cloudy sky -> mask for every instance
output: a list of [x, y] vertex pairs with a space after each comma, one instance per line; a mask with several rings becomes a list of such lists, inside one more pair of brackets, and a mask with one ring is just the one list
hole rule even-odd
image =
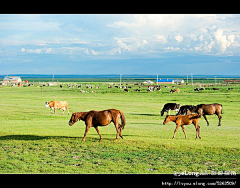
[[236, 75], [240, 75], [240, 15], [202, 14], [185, 15], [183, 14], [148, 14], [144, 15], [124, 14], [79, 14], [75, 15], [69, 14], [58, 15], [54, 14], [49, 15], [43, 14], [39, 15], [35, 14], [19, 15], [2, 15], [0, 17], [0, 74], [158, 74], [177, 74], [182, 75], [187, 74]]

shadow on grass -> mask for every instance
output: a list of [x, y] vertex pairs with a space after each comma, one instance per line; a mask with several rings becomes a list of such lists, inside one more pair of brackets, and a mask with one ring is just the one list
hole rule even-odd
[[129, 113], [127, 114], [134, 115], [147, 116], [160, 116], [160, 114], [150, 114], [136, 113]]
[[[0, 140], [28, 140], [32, 141], [36, 140], [53, 139], [79, 139], [77, 140], [82, 141], [83, 136], [72, 137], [70, 136], [47, 136], [29, 135], [6, 135], [4, 136], [0, 136]], [[102, 140], [107, 140], [112, 141], [116, 138], [116, 134], [100, 134], [103, 136]], [[86, 140], [86, 141], [88, 140], [95, 141], [99, 141], [99, 137], [91, 137], [91, 134], [89, 134], [89, 138], [87, 135]], [[123, 135], [123, 137], [126, 136], [124, 137], [132, 136], [136, 136], [134, 135]], [[111, 135], [111, 138], [108, 137], [107, 136]], [[123, 140], [120, 138], [119, 136], [119, 140]], [[105, 135], [106, 137], [104, 137]]]
[[76, 137], [60, 136], [46, 136], [30, 135], [7, 135], [5, 136], [0, 136], [0, 140], [36, 140], [51, 139], [66, 138], [77, 138], [81, 139], [83, 137]]

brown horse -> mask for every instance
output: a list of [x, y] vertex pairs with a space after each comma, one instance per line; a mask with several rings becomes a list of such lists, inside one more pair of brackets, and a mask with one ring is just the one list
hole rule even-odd
[[[117, 132], [116, 141], [118, 138], [120, 132], [120, 136], [123, 140], [122, 131], [126, 123], [126, 121], [123, 112], [115, 109], [108, 109], [110, 110], [99, 111], [79, 112], [72, 113], [71, 119], [69, 121], [69, 125], [71, 126], [79, 120], [80, 121], [81, 120], [85, 121], [85, 123], [86, 127], [84, 136], [82, 141], [84, 142], [87, 134], [90, 128], [90, 127], [94, 127], [99, 135], [100, 137], [100, 142], [102, 139], [102, 137], [98, 128], [98, 126], [105, 126], [111, 123], [112, 121], [114, 124]], [[121, 122], [122, 124], [123, 125], [119, 124], [119, 120], [121, 116]]]
[[222, 116], [220, 115], [222, 112], [222, 105], [220, 104], [215, 103], [213, 104], [201, 104], [197, 105], [196, 110], [196, 112], [201, 116], [199, 117], [203, 116], [207, 123], [207, 126], [209, 126], [209, 123], [206, 117], [206, 115], [211, 115], [215, 114], [217, 115], [219, 119], [219, 123], [218, 126], [221, 126], [221, 120]]
[[179, 115], [177, 116], [167, 115], [163, 123], [163, 125], [167, 124], [170, 120], [171, 121], [176, 123], [176, 128], [174, 132], [173, 138], [172, 139], [176, 138], [175, 137], [175, 135], [179, 127], [181, 126], [183, 131], [185, 135], [185, 139], [187, 138], [186, 131], [185, 133], [184, 125], [190, 125], [192, 122], [195, 126], [196, 130], [196, 140], [199, 137], [201, 140], [200, 133], [200, 126], [198, 125], [199, 117], [199, 116], [195, 114], [190, 114], [192, 115]]

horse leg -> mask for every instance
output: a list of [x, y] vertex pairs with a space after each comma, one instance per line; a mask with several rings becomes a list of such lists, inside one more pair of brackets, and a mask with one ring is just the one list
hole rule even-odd
[[122, 127], [119, 126], [120, 132], [120, 136], [123, 140], [122, 131]]
[[120, 134], [120, 136], [123, 140], [122, 133], [122, 129], [119, 123], [120, 115], [121, 114], [117, 115], [115, 118], [114, 116], [112, 120], [115, 126], [117, 133], [115, 141], [116, 140], [117, 140], [119, 136], [119, 132]]
[[198, 135], [199, 139], [201, 139], [200, 132], [200, 126], [198, 124]]
[[221, 117], [220, 113], [217, 113], [218, 119], [219, 117], [219, 122], [218, 126], [221, 126], [221, 121], [222, 115]]
[[85, 133], [83, 138], [82, 141], [83, 142], [84, 142], [87, 134], [90, 128], [90, 126], [86, 125]]
[[175, 130], [174, 133], [172, 140], [173, 139], [175, 138], [175, 135], [180, 125], [177, 125]]
[[187, 137], [183, 124], [182, 126], [181, 126], [183, 131], [185, 135], [185, 140]]
[[95, 127], [95, 128], [97, 132], [100, 137], [99, 143], [102, 139], [102, 137], [98, 128], [99, 127]]
[[203, 116], [207, 123], [207, 126], [209, 126], [209, 123], [205, 115], [203, 115]]

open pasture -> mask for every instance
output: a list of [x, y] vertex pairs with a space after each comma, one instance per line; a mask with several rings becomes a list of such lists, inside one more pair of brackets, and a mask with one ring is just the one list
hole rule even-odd
[[[148, 92], [146, 88], [141, 88], [141, 92], [133, 91], [139, 86], [134, 86], [127, 92], [122, 93], [123, 89], [115, 88], [107, 89], [107, 83], [98, 83], [92, 82], [93, 87], [99, 85], [99, 89], [84, 89], [89, 93], [80, 93], [78, 88], [56, 87], [0, 87], [0, 169], [0, 173], [170, 173], [187, 171], [188, 172], [217, 172], [234, 171], [240, 174], [240, 148], [239, 144], [240, 138], [240, 86], [232, 86], [233, 90], [228, 91], [226, 87], [220, 87], [219, 91], [209, 90], [194, 92], [192, 86], [180, 86], [180, 93], [169, 93], [170, 89], [162, 87], [162, 91]], [[195, 129], [193, 125], [184, 126], [188, 138], [184, 139], [184, 133], [179, 129], [174, 140], [171, 140], [176, 123], [170, 122], [166, 125], [162, 125], [166, 114], [161, 117], [160, 112], [164, 104], [169, 102], [176, 102], [182, 105], [207, 103], [219, 103], [223, 105], [222, 126], [218, 127], [218, 119], [216, 115], [207, 116], [210, 126], [208, 126], [203, 117], [199, 121], [202, 139], [195, 140]], [[114, 108], [123, 111], [126, 119], [126, 125], [123, 131], [123, 139], [114, 140], [116, 136], [116, 131], [113, 123], [104, 127], [99, 127], [103, 140], [99, 143], [99, 136], [94, 128], [90, 128], [85, 142], [81, 142], [85, 129], [85, 122], [79, 121], [71, 127], [67, 124], [72, 112], [77, 112], [93, 110], [104, 110]], [[50, 100], [67, 101], [70, 111], [70, 115], [61, 115], [63, 111], [57, 110], [55, 115], [50, 113], [50, 109], [45, 107], [45, 102]]]

